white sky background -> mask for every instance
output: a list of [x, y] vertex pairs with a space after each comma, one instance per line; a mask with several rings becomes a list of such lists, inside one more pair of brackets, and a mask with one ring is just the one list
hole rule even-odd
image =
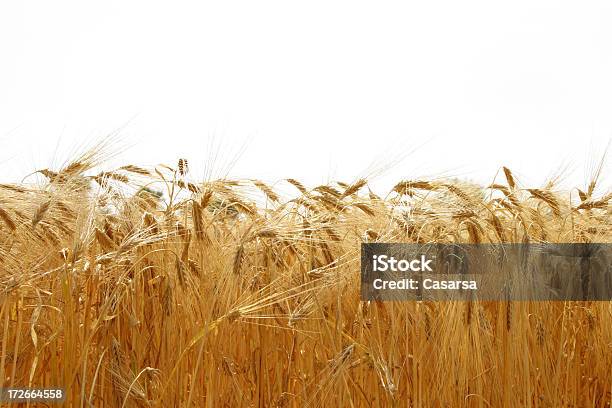
[[[406, 152], [405, 159], [376, 180], [381, 183], [444, 173], [488, 183], [502, 164], [511, 168], [528, 183], [537, 184], [567, 163], [573, 171], [566, 182], [583, 186], [586, 172], [612, 137], [612, 3], [604, 1], [428, 1], [424, 2], [256, 1], [183, 2], [123, 1], [77, 1], [8, 1], [0, 3], [0, 181], [16, 181], [32, 170], [62, 163], [76, 150], [121, 127], [123, 145], [132, 146], [115, 160], [120, 164], [175, 163], [179, 157], [187, 157], [197, 176], [214, 166], [214, 174], [222, 175], [237, 152], [244, 150], [229, 176], [276, 180], [292, 176], [312, 184], [334, 179], [349, 181], [368, 174], [371, 165]], [[211, 160], [216, 151], [221, 153], [215, 164]]]

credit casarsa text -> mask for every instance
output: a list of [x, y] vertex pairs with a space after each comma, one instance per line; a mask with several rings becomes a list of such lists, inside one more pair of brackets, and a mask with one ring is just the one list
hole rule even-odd
[[[426, 290], [477, 290], [477, 283], [473, 280], [437, 280], [428, 278], [423, 280], [422, 284], [422, 288]], [[411, 278], [408, 278], [396, 280], [385, 280], [378, 278], [372, 282], [374, 290], [419, 290], [419, 281]]]

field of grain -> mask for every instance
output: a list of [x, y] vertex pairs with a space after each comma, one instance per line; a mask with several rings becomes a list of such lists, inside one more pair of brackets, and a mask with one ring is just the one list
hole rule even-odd
[[193, 180], [185, 159], [175, 165], [144, 168], [132, 165], [101, 172], [96, 154], [88, 153], [59, 169], [39, 170], [40, 184], [0, 184], [0, 387], [65, 387], [68, 407], [100, 407], [320, 407], [610, 407], [612, 400], [612, 306], [610, 302], [360, 302], [359, 253], [361, 242], [612, 242], [611, 193], [594, 178], [588, 188], [560, 192], [554, 182], [537, 188], [524, 185], [504, 167], [491, 185], [482, 187], [455, 180], [406, 179], [387, 192], [372, 191], [366, 179], [308, 187], [291, 178], [269, 185], [257, 180]]

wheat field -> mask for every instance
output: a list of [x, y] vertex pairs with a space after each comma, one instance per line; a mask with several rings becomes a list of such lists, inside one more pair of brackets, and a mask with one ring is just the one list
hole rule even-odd
[[409, 407], [610, 407], [612, 402], [612, 305], [605, 302], [360, 302], [359, 250], [362, 242], [508, 243], [513, 242], [612, 242], [611, 194], [595, 175], [587, 188], [561, 191], [554, 181], [537, 188], [524, 185], [504, 166], [490, 186], [479, 186], [458, 180], [410, 179], [399, 181], [390, 192], [374, 192], [366, 179], [308, 187], [291, 178], [270, 185], [258, 180], [192, 180], [186, 159], [172, 166], [139, 167], [134, 164], [99, 172], [99, 155], [92, 150], [59, 169], [39, 169], [40, 183], [0, 184], [0, 387], [64, 387], [67, 406], [77, 407]]

